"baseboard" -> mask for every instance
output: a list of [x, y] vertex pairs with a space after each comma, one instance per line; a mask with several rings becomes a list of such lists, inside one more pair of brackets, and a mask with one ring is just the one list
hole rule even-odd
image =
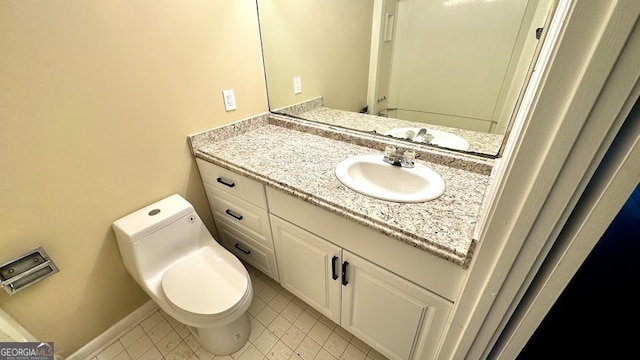
[[96, 356], [116, 339], [125, 334], [142, 320], [148, 316], [159, 308], [152, 300], [150, 300], [114, 325], [65, 359], [67, 360], [86, 360], [91, 359]]

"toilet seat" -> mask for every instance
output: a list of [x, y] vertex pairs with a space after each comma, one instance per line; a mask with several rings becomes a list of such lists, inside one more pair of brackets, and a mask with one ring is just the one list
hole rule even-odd
[[179, 310], [198, 315], [221, 315], [236, 307], [246, 295], [248, 283], [246, 271], [239, 261], [229, 261], [229, 257], [225, 256], [217, 249], [209, 247], [203, 247], [191, 256], [183, 258], [170, 267], [162, 276], [162, 288], [170, 304]]

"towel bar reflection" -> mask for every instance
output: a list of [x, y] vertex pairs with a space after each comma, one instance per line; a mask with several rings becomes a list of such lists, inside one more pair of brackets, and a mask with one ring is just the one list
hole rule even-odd
[[15, 259], [0, 265], [0, 285], [10, 296], [60, 271], [41, 246]]

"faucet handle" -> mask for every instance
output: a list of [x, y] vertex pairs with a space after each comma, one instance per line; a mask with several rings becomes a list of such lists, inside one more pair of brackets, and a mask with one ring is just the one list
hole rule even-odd
[[423, 138], [423, 142], [429, 144], [431, 144], [434, 138], [434, 135], [430, 134], [425, 134]]
[[411, 150], [405, 150], [403, 154], [404, 158], [407, 163], [413, 163], [415, 159], [415, 151]]
[[395, 156], [396, 152], [396, 150], [395, 146], [391, 145], [387, 145], [385, 148], [385, 157], [389, 158], [390, 157]]
[[414, 166], [415, 155], [415, 151], [411, 150], [405, 150], [403, 154], [403, 158], [402, 160], [403, 166], [409, 168], [413, 168]]

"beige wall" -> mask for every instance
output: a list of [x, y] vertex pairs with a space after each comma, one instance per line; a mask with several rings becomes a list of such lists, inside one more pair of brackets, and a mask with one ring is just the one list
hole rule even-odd
[[[6, 1], [0, 9], [0, 263], [42, 245], [59, 267], [59, 273], [13, 296], [0, 292], [0, 306], [42, 341], [54, 341], [57, 352], [66, 357], [148, 300], [123, 268], [111, 226], [114, 220], [163, 197], [178, 192], [192, 202], [210, 228], [213, 224], [197, 169], [187, 146], [186, 135], [268, 111], [255, 5], [253, 1], [204, 1], [188, 0], [160, 2], [150, 0], [126, 1]], [[228, 88], [235, 89], [238, 111], [224, 112], [221, 90]]]
[[[258, 0], [259, 7], [270, 108], [277, 109], [322, 96], [326, 106], [358, 112], [366, 103], [373, 8], [373, 1], [315, 0], [298, 0], [280, 1]], [[302, 81], [302, 93], [294, 95], [293, 76], [300, 76]]]

